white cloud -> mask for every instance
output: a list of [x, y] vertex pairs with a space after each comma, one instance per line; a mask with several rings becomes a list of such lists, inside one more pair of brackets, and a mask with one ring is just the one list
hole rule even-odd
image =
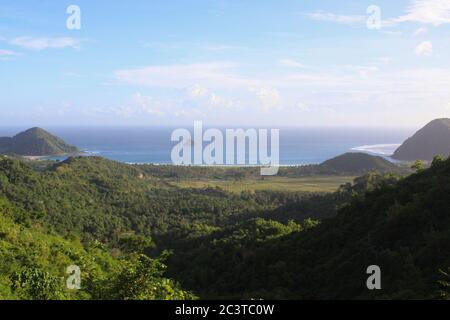
[[167, 119], [171, 117], [189, 117], [193, 119], [205, 118], [207, 113], [211, 114], [238, 107], [240, 101], [230, 99], [208, 91], [205, 87], [193, 86], [189, 89], [179, 90], [177, 96], [160, 96], [154, 97], [137, 92], [131, 96], [131, 102], [127, 105], [116, 108], [111, 108], [110, 112], [122, 118], [130, 118], [141, 119], [143, 115], [149, 115]]
[[21, 54], [19, 53], [11, 50], [1, 49], [0, 50], [0, 61], [8, 61], [13, 60], [18, 56]]
[[213, 106], [218, 106], [223, 105], [224, 101], [224, 99], [218, 95], [214, 93], [212, 93], [210, 97], [210, 101]]
[[[400, 23], [409, 22], [428, 24], [435, 26], [446, 24], [450, 24], [450, 0], [410, 0], [410, 4], [406, 9], [405, 14], [398, 17], [389, 19], [382, 21], [382, 26], [386, 27], [389, 26], [393, 26]], [[342, 15], [318, 11], [318, 12], [306, 14], [310, 19], [318, 21], [325, 21], [343, 24], [352, 25], [364, 23], [367, 21], [368, 16], [360, 15]], [[419, 29], [415, 31], [420, 33], [414, 35], [417, 35], [427, 31], [423, 29]]]
[[198, 63], [183, 65], [172, 65], [154, 66], [131, 69], [119, 70], [114, 73], [117, 80], [121, 82], [136, 85], [154, 87], [166, 87], [185, 88], [196, 84], [200, 86], [217, 87], [227, 87], [248, 86], [255, 85], [255, 83], [246, 78], [240, 77], [232, 73], [232, 71], [236, 64], [228, 62], [209, 62], [207, 63]]
[[192, 98], [199, 98], [204, 97], [208, 94], [208, 90], [204, 87], [200, 85], [196, 84], [197, 85], [192, 86], [187, 89], [187, 94]]
[[216, 107], [228, 109], [235, 109], [235, 110], [241, 106], [241, 104], [239, 100], [232, 99], [222, 96], [219, 95], [215, 93], [211, 93], [209, 97], [208, 104], [214, 107]]
[[427, 32], [427, 28], [423, 27], [418, 28], [413, 34], [413, 37], [415, 37], [425, 34]]
[[306, 66], [299, 62], [295, 60], [286, 58], [279, 61], [280, 64], [287, 67], [298, 68], [305, 68]]
[[[347, 74], [351, 76], [355, 74], [356, 74], [362, 79], [366, 80], [380, 70], [379, 66], [373, 65], [346, 65], [344, 66], [340, 66], [339, 69], [340, 69]], [[377, 60], [374, 62], [383, 63], [387, 63], [389, 62], [388, 58], [384, 58], [387, 60], [380, 58], [382, 60]]]
[[[346, 78], [351, 78], [350, 76], [333, 73], [307, 72], [291, 71], [282, 75], [277, 75], [266, 73], [264, 75], [242, 76], [237, 71], [237, 65], [229, 62], [217, 62], [213, 63], [199, 63], [184, 65], [171, 65], [155, 66], [121, 70], [114, 72], [114, 76], [118, 83], [156, 88], [168, 88], [182, 90], [186, 93], [186, 87], [190, 89], [194, 95], [204, 95], [206, 87], [209, 94], [212, 91], [225, 90], [233, 92], [237, 95], [244, 92], [248, 92], [248, 88], [296, 88], [317, 86], [321, 87], [332, 86], [340, 86], [345, 85]], [[259, 89], [252, 89], [251, 92], [255, 93]]]
[[81, 40], [76, 39], [69, 37], [50, 38], [42, 37], [44, 38], [24, 37], [18, 37], [10, 41], [10, 44], [21, 47], [26, 49], [35, 50], [42, 50], [52, 48], [68, 48], [79, 49], [81, 45]]
[[433, 53], [433, 46], [431, 41], [425, 41], [421, 43], [415, 48], [415, 54], [421, 56], [431, 56]]
[[397, 18], [392, 20], [394, 22], [417, 22], [425, 24], [431, 24], [437, 26], [450, 23], [450, 0], [413, 0], [407, 10], [406, 14]]
[[[283, 73], [269, 73], [241, 76], [233, 65], [219, 65], [205, 67], [206, 63], [198, 63], [199, 70], [190, 65], [186, 68], [174, 66], [151, 67], [152, 73], [145, 68], [132, 70], [127, 76], [125, 83], [158, 87], [167, 87], [171, 90], [154, 90], [155, 98], [136, 98], [142, 107], [134, 107], [138, 112], [156, 115], [188, 117], [205, 115], [205, 119], [212, 121], [241, 121], [254, 117], [255, 121], [273, 121], [279, 123], [292, 123], [296, 113], [303, 112], [305, 117], [299, 121], [307, 121], [316, 119], [318, 123], [333, 121], [332, 117], [339, 117], [336, 122], [348, 124], [357, 121], [365, 121], [371, 123], [390, 121], [405, 114], [412, 115], [404, 123], [421, 121], [417, 115], [429, 117], [443, 111], [432, 106], [441, 106], [450, 100], [450, 71], [444, 68], [428, 69], [391, 69], [380, 63], [388, 63], [392, 58], [381, 58], [378, 65], [374, 60], [371, 65], [355, 65], [330, 67], [323, 71], [312, 69], [295, 69], [287, 70]], [[145, 70], [142, 75], [135, 70]], [[182, 74], [177, 74], [176, 70], [181, 70]], [[415, 110], [414, 115], [407, 110]], [[371, 114], [370, 120], [366, 115]]]
[[310, 19], [318, 21], [324, 21], [333, 22], [341, 24], [351, 25], [365, 23], [367, 19], [367, 17], [363, 15], [341, 15], [330, 13], [321, 12], [319, 11], [320, 12], [308, 13], [307, 15]]
[[260, 101], [263, 111], [267, 112], [274, 108], [278, 108], [280, 105], [281, 98], [280, 94], [278, 90], [274, 88], [265, 87], [263, 88], [255, 89], [253, 88], [249, 90], [254, 93]]
[[[210, 92], [207, 88], [199, 85], [195, 85], [190, 87], [186, 90], [186, 94], [188, 99], [196, 100], [197, 104], [205, 107], [211, 107], [209, 106], [215, 107], [232, 108], [237, 106], [239, 102], [221, 96], [214, 92]], [[186, 103], [189, 101], [183, 101]]]
[[296, 109], [300, 111], [301, 112], [309, 112], [310, 110], [309, 106], [301, 102], [298, 102], [296, 105]]
[[15, 51], [0, 49], [0, 57], [8, 57], [15, 56], [18, 54]]
[[164, 108], [162, 104], [158, 101], [152, 97], [148, 96], [145, 96], [138, 92], [134, 94], [132, 98], [134, 103], [138, 106], [139, 110], [139, 111], [152, 115], [161, 116], [165, 115]]
[[375, 72], [379, 71], [379, 68], [375, 66], [353, 66], [355, 67], [350, 66], [351, 69], [355, 69], [358, 73], [361, 78], [363, 79], [367, 79]]

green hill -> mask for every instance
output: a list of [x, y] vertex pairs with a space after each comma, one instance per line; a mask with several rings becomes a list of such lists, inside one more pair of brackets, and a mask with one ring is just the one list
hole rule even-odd
[[432, 160], [437, 155], [441, 155], [447, 158], [450, 154], [450, 119], [445, 118], [443, 119], [437, 119], [430, 122], [402, 144], [394, 153], [393, 158], [399, 160], [411, 161], [418, 160]]
[[[166, 267], [163, 263], [164, 254], [155, 255], [151, 260], [144, 252], [156, 246], [150, 236], [144, 236], [136, 227], [134, 232], [131, 223], [136, 226], [141, 218], [131, 203], [137, 206], [142, 199], [139, 195], [132, 202], [134, 188], [140, 185], [139, 191], [146, 192], [143, 183], [132, 167], [96, 158], [88, 159], [82, 158], [72, 159], [42, 171], [35, 171], [22, 161], [0, 157], [0, 299], [30, 299], [37, 300], [60, 299], [192, 299], [193, 295], [180, 289], [176, 283], [164, 277]], [[82, 274], [81, 290], [69, 290], [66, 286], [66, 268], [72, 265], [80, 266]], [[134, 216], [132, 223], [126, 213]], [[152, 189], [152, 183], [146, 181], [149, 186], [147, 190]]]
[[[42, 225], [27, 225], [24, 221], [19, 222], [13, 218], [23, 210], [14, 206], [0, 196], [0, 300], [10, 299], [35, 300], [66, 300], [105, 299], [109, 300], [126, 299], [189, 299], [194, 298], [191, 294], [180, 289], [173, 281], [163, 277], [165, 266], [160, 259], [150, 259], [136, 253], [130, 253], [112, 254], [98, 243], [82, 243], [76, 236], [68, 239], [52, 232], [45, 231]], [[66, 272], [67, 268], [74, 265], [79, 266], [81, 270], [81, 290], [72, 290], [68, 289], [65, 281], [68, 276]]]
[[[403, 179], [389, 174], [385, 177], [372, 173], [358, 179], [355, 185], [344, 185], [336, 193], [327, 195], [284, 192], [262, 191], [231, 194], [217, 188], [191, 189], [177, 188], [159, 176], [154, 176], [142, 168], [98, 158], [76, 157], [35, 171], [23, 161], [0, 157], [0, 298], [31, 299], [177, 299], [192, 298], [191, 292], [202, 298], [351, 299], [415, 299], [444, 297], [438, 281], [445, 279], [440, 272], [450, 266], [450, 161], [435, 161], [430, 168]], [[67, 291], [63, 280], [68, 265], [79, 265], [83, 273], [82, 291]], [[366, 287], [366, 268], [373, 264], [381, 266], [383, 291], [369, 291]], [[173, 252], [168, 258], [165, 250]]]
[[[164, 277], [164, 265], [160, 258], [165, 249], [178, 251], [182, 244], [210, 234], [227, 226], [243, 222], [288, 203], [301, 201], [305, 195], [296, 193], [259, 191], [237, 195], [214, 188], [196, 189], [180, 189], [160, 178], [151, 175], [137, 167], [95, 157], [78, 157], [35, 170], [24, 161], [0, 157], [0, 298], [39, 299], [70, 298], [143, 299], [188, 298], [192, 296], [179, 288], [175, 282]], [[65, 268], [72, 264], [79, 265], [85, 274], [83, 290], [74, 293], [66, 290], [62, 279], [65, 275]], [[330, 211], [331, 202], [324, 210]], [[157, 292], [148, 292], [153, 287]], [[320, 196], [315, 197], [320, 203]]]
[[377, 156], [373, 156], [368, 154], [362, 153], [346, 153], [344, 154], [324, 162], [320, 165], [322, 168], [332, 170], [341, 173], [358, 174], [362, 174], [371, 171], [383, 173], [388, 172], [399, 172], [400, 168], [396, 165], [381, 157]]
[[[351, 203], [340, 210], [337, 216], [324, 220], [318, 225], [315, 221], [307, 220], [299, 225], [292, 222], [286, 225], [273, 221], [254, 220], [253, 222], [234, 226], [189, 243], [185, 249], [168, 264], [172, 267], [171, 273], [180, 275], [184, 286], [198, 291], [201, 296], [220, 298], [311, 299], [436, 299], [449, 296], [449, 287], [441, 284], [450, 278], [443, 273], [450, 265], [450, 165], [450, 160], [434, 163], [431, 168], [394, 183], [385, 183], [363, 197], [356, 197]], [[376, 265], [381, 268], [382, 290], [369, 291], [366, 286], [367, 266]]]
[[79, 151], [76, 147], [67, 144], [59, 138], [40, 128], [33, 128], [22, 132], [11, 138], [6, 137], [0, 138], [0, 153], [5, 154], [14, 154], [24, 156], [45, 156], [75, 153]]

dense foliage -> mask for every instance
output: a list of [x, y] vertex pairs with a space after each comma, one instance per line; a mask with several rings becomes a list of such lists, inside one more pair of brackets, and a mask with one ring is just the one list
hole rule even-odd
[[[128, 299], [149, 298], [188, 298], [192, 295], [179, 289], [175, 282], [162, 278], [165, 267], [160, 258], [164, 250], [176, 248], [178, 244], [211, 233], [225, 226], [263, 214], [287, 203], [299, 201], [308, 195], [289, 193], [258, 192], [254, 194], [233, 195], [217, 189], [180, 189], [135, 167], [97, 158], [78, 157], [35, 170], [25, 162], [8, 158], [0, 158], [0, 216], [2, 220], [0, 237], [2, 241], [0, 281], [3, 285], [1, 293], [2, 298], [48, 299], [83, 298]], [[64, 284], [65, 268], [71, 265], [79, 265], [83, 271], [85, 290], [75, 292], [67, 291]], [[92, 265], [85, 265], [84, 260], [92, 261]], [[158, 289], [148, 291], [146, 287]]]
[[[368, 299], [372, 298], [387, 299], [423, 299], [448, 298], [449, 281], [447, 268], [450, 264], [450, 208], [449, 204], [450, 184], [450, 160], [434, 162], [431, 168], [397, 182], [392, 178], [379, 180], [375, 187], [363, 197], [355, 196], [350, 205], [341, 209], [336, 217], [324, 220], [317, 226], [303, 231], [296, 226], [287, 231], [279, 232], [280, 237], [268, 237], [261, 233], [254, 233], [255, 225], [260, 225], [259, 230], [268, 230], [267, 225], [261, 226], [261, 221], [257, 221], [249, 228], [242, 225], [198, 240], [192, 246], [196, 249], [183, 251], [171, 265], [182, 266], [188, 273], [182, 273], [182, 284], [198, 291], [200, 296], [262, 298], [327, 299]], [[366, 286], [366, 268], [371, 265], [379, 265], [382, 271], [382, 290], [369, 291]], [[277, 227], [273, 222], [268, 224], [273, 228]], [[174, 269], [174, 274], [180, 271], [179, 267]]]
[[[4, 199], [0, 199], [0, 299], [29, 299], [38, 300], [63, 299], [192, 299], [193, 295], [180, 289], [174, 281], [164, 278], [163, 274], [166, 268], [163, 263], [164, 257], [160, 259], [150, 259], [137, 253], [130, 254], [111, 251], [98, 242], [86, 243], [82, 244], [77, 237], [64, 238], [50, 232], [45, 232], [43, 226], [38, 223], [28, 226], [14, 222], [12, 217], [17, 217], [17, 213], [22, 211]], [[66, 283], [69, 276], [66, 272], [68, 267], [76, 264], [81, 270], [81, 290], [68, 290]], [[127, 286], [123, 285], [126, 281]]]
[[[169, 167], [125, 165], [99, 158], [78, 157], [63, 162], [31, 167], [23, 161], [0, 158], [0, 298], [19, 299], [175, 299], [212, 298], [439, 298], [448, 297], [448, 284], [450, 217], [448, 202], [450, 171], [450, 162], [436, 159], [430, 168], [401, 180], [397, 176], [369, 173], [331, 194], [316, 194], [264, 191], [233, 194], [217, 188], [183, 189], [172, 185]], [[365, 287], [366, 266], [379, 264], [383, 272], [383, 290], [374, 293]], [[81, 290], [71, 290], [66, 287], [67, 266], [78, 265], [82, 273]], [[199, 176], [198, 168], [176, 168], [172, 171], [177, 174]], [[202, 175], [212, 175], [222, 171], [203, 169]]]

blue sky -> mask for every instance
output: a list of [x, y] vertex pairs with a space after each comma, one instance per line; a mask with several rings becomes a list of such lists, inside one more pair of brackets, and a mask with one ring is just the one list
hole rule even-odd
[[[203, 0], [143, 1], [122, 2], [97, 0], [85, 1], [1, 0], [0, 8], [0, 125], [68, 126], [73, 125], [177, 125], [192, 124], [194, 120], [202, 120], [209, 125], [322, 126], [419, 126], [436, 117], [448, 117], [450, 112], [450, 0], [351, 1], [347, 0], [291, 1], [244, 0], [210, 1]], [[69, 30], [66, 26], [68, 5], [77, 5], [81, 11], [81, 30]], [[377, 5], [381, 15], [380, 28], [367, 27], [367, 22], [371, 14], [366, 12], [370, 5]]]

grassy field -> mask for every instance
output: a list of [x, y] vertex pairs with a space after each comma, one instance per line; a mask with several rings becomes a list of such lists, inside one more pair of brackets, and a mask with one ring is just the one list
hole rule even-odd
[[352, 182], [355, 177], [351, 176], [309, 176], [307, 177], [292, 178], [284, 177], [265, 177], [264, 180], [260, 179], [248, 179], [240, 181], [222, 180], [184, 180], [177, 182], [173, 182], [174, 185], [185, 188], [195, 188], [218, 187], [231, 192], [239, 193], [243, 191], [269, 190], [282, 191], [307, 192], [335, 192], [339, 186], [348, 182]]

